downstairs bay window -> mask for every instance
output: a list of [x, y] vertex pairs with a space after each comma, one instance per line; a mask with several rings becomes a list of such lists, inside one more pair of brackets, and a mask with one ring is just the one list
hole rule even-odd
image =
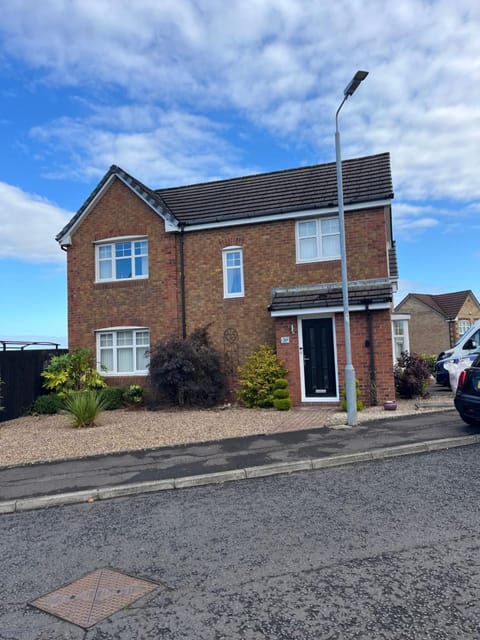
[[148, 375], [150, 341], [149, 336], [149, 330], [145, 328], [114, 328], [97, 331], [96, 335], [98, 371], [105, 375]]

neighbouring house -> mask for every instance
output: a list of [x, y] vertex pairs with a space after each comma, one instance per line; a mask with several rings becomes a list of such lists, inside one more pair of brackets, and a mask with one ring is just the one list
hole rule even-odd
[[476, 320], [480, 319], [480, 304], [471, 290], [465, 290], [443, 294], [425, 294], [409, 293], [395, 308], [395, 314], [408, 314], [409, 318], [404, 320], [403, 331], [408, 333], [409, 339], [409, 351], [421, 354], [437, 354], [454, 345]]
[[[56, 237], [67, 254], [69, 346], [95, 348], [99, 366], [110, 383], [142, 382], [148, 374], [148, 348], [171, 335], [184, 336], [208, 324], [213, 345], [222, 353], [232, 394], [238, 382], [238, 366], [261, 344], [270, 344], [289, 369], [290, 396], [295, 404], [339, 403], [344, 386], [345, 359], [338, 207], [335, 162], [212, 182], [152, 190], [117, 166], [112, 166], [71, 221]], [[391, 215], [392, 185], [389, 153], [343, 161], [343, 173], [352, 357], [364, 402], [372, 405], [394, 397], [391, 312], [398, 276]]]

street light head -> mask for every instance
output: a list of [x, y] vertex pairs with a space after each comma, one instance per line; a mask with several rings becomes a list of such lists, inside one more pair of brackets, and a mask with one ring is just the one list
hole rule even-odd
[[367, 71], [358, 70], [355, 75], [345, 89], [344, 92], [345, 97], [351, 96], [356, 90], [362, 81], [367, 77], [368, 73]]

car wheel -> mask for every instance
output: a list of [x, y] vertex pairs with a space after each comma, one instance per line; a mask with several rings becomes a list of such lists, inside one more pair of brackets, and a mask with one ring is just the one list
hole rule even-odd
[[466, 423], [469, 425], [474, 426], [480, 426], [480, 420], [472, 418], [472, 417], [464, 415], [465, 414], [460, 414], [461, 419]]

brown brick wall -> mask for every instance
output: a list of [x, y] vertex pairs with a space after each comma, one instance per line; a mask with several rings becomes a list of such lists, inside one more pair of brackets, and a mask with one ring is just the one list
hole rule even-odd
[[[117, 178], [110, 186], [73, 235], [72, 244], [68, 251], [69, 311], [69, 347], [95, 347], [95, 330], [112, 326], [144, 326], [150, 329], [151, 345], [174, 334], [181, 334], [178, 234], [164, 232], [164, 222]], [[185, 232], [186, 334], [209, 323], [213, 345], [223, 353], [226, 344], [224, 332], [236, 335], [235, 344], [229, 344], [229, 356], [241, 365], [247, 355], [261, 344], [275, 345], [277, 336], [292, 324], [297, 325], [296, 319], [273, 319], [268, 310], [272, 288], [340, 281], [341, 269], [339, 260], [296, 265], [295, 242], [295, 221], [254, 224], [232, 228]], [[348, 269], [350, 280], [388, 276], [384, 211], [380, 208], [346, 214]], [[149, 279], [95, 284], [94, 240], [130, 235], [146, 235], [149, 241]], [[379, 398], [392, 397], [391, 362], [391, 330], [389, 312], [375, 312]], [[243, 247], [245, 294], [243, 298], [223, 299], [222, 249], [231, 245]], [[368, 353], [364, 346], [367, 335], [364, 314], [351, 313], [352, 346], [363, 394], [368, 390]], [[292, 399], [297, 402], [300, 398], [298, 350], [298, 335], [291, 334], [289, 349], [278, 354], [285, 358], [290, 374]], [[336, 329], [340, 384], [343, 389], [343, 319], [340, 313], [336, 319]]]
[[[72, 245], [68, 250], [68, 296], [69, 348], [84, 347], [95, 349], [95, 330], [112, 326], [144, 326], [150, 328], [150, 338], [152, 344], [161, 339], [178, 333], [177, 286], [177, 251], [175, 234], [165, 234], [163, 221], [120, 181], [116, 179], [72, 236]], [[144, 280], [129, 280], [107, 283], [95, 283], [95, 251], [93, 241], [103, 239], [131, 235], [146, 235], [149, 241], [149, 277]]]
[[[276, 348], [278, 358], [284, 362], [288, 371], [287, 378], [289, 382], [289, 393], [293, 404], [297, 405], [301, 403], [301, 388], [300, 365], [299, 354], [298, 321], [296, 316], [275, 318]], [[288, 336], [290, 340], [289, 344], [281, 344], [280, 338]]]
[[[386, 400], [395, 399], [395, 394], [393, 378], [391, 326], [390, 311], [386, 310], [371, 311], [374, 359], [373, 363], [375, 375], [373, 379], [375, 389], [370, 382], [370, 349], [367, 343], [369, 336], [367, 314], [362, 312], [350, 312], [350, 325], [352, 357], [356, 377], [360, 383], [361, 397], [366, 406], [373, 404], [382, 404]], [[295, 316], [275, 318], [277, 353], [278, 357], [284, 361], [289, 371], [288, 375], [290, 395], [294, 404], [301, 404], [300, 368], [298, 330], [298, 322]], [[339, 394], [340, 398], [344, 389], [345, 347], [343, 313], [337, 313], [334, 319], [334, 327], [337, 352]], [[288, 344], [282, 344], [279, 339], [288, 336], [290, 340]]]
[[[187, 334], [210, 321], [210, 333], [215, 347], [223, 349], [223, 333], [225, 329], [237, 330], [240, 362], [261, 344], [277, 345], [279, 356], [285, 359], [290, 373], [290, 384], [297, 385], [298, 359], [298, 339], [292, 335], [288, 349], [283, 350], [278, 339], [284, 327], [297, 320], [274, 321], [268, 311], [272, 288], [314, 284], [341, 280], [341, 260], [296, 264], [295, 241], [295, 221], [291, 221], [266, 223], [233, 228], [185, 233], [186, 308]], [[388, 275], [384, 213], [382, 209], [346, 214], [348, 274], [350, 280], [384, 277]], [[243, 298], [223, 299], [223, 286], [222, 249], [229, 246], [243, 247], [245, 294]], [[352, 348], [360, 347], [363, 355], [366, 334], [364, 325], [357, 327], [357, 318], [352, 324]], [[392, 378], [391, 325], [388, 312], [386, 329], [379, 332], [383, 340], [385, 335], [389, 377]], [[392, 383], [380, 382], [381, 392], [393, 398]], [[300, 387], [291, 390], [291, 397], [297, 404], [300, 399]], [[343, 316], [341, 316], [341, 332], [337, 331], [337, 341], [343, 333]], [[339, 362], [345, 362], [342, 350]], [[368, 386], [367, 380], [362, 380], [363, 388]], [[361, 338], [353, 345], [357, 333]], [[384, 357], [384, 353], [378, 353], [378, 360]]]

